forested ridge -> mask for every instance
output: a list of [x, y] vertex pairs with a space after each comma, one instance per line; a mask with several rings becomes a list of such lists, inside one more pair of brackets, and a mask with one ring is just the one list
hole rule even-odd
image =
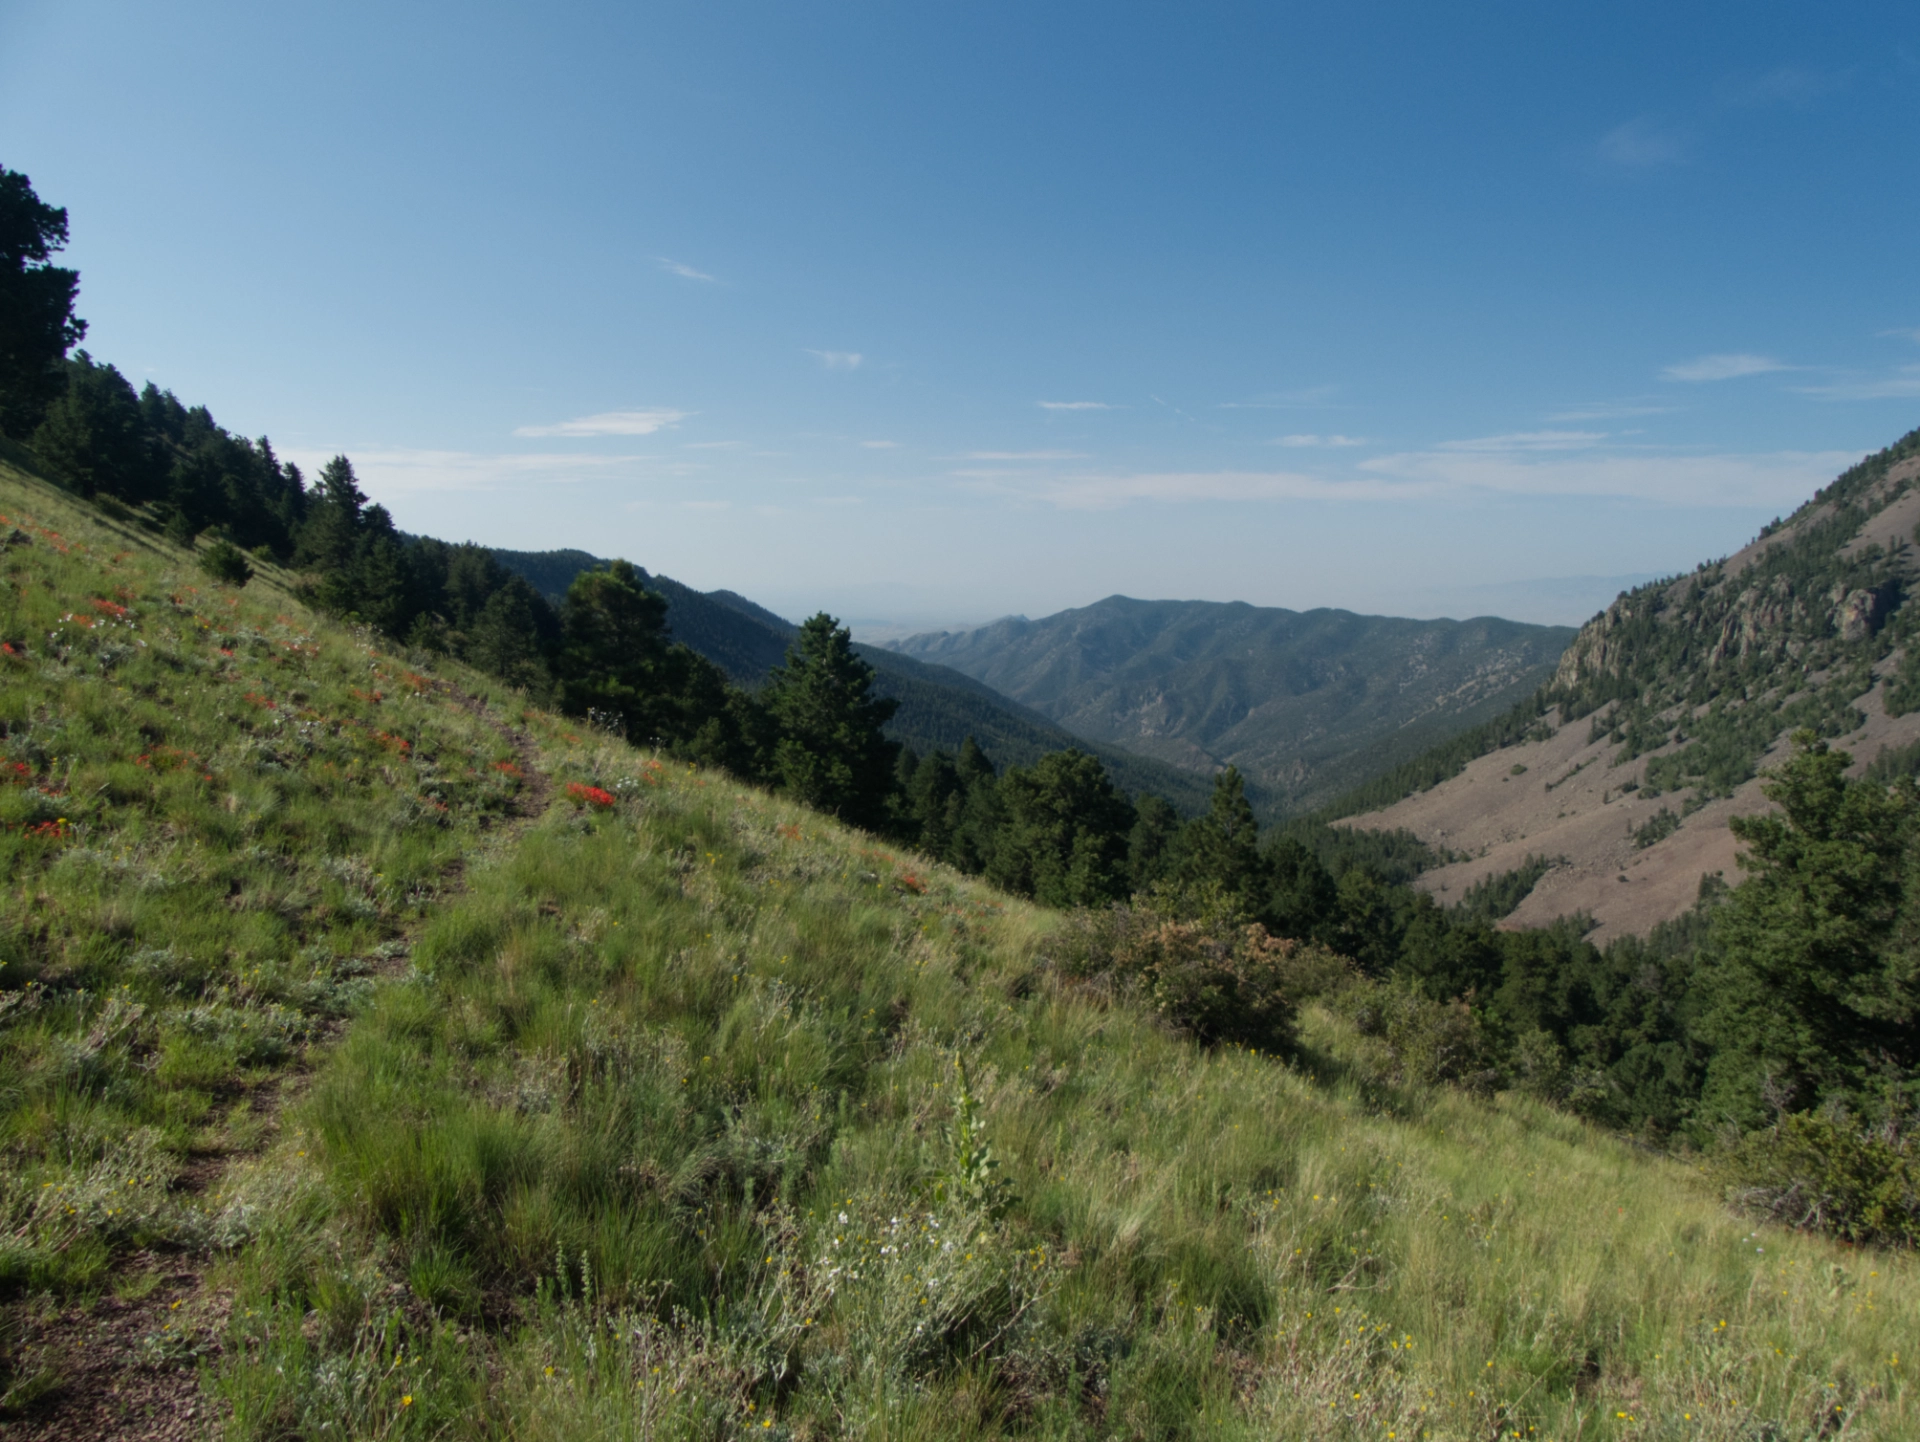
[[1245, 775], [1263, 820], [1311, 812], [1350, 786], [1504, 710], [1548, 679], [1573, 630], [1490, 618], [1414, 620], [1323, 608], [1300, 612], [1238, 603], [1110, 598], [1034, 620], [1010, 617], [970, 631], [927, 633], [893, 643], [893, 649], [964, 671], [1080, 734], [1206, 773], [1232, 763]]

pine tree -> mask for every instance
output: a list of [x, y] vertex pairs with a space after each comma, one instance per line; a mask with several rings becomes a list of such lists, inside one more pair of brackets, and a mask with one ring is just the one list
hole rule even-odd
[[1136, 822], [1129, 836], [1128, 855], [1129, 890], [1136, 895], [1146, 892], [1156, 883], [1166, 878], [1177, 863], [1182, 821], [1173, 807], [1160, 797], [1149, 793], [1138, 797]]
[[1217, 891], [1241, 916], [1254, 917], [1267, 902], [1270, 889], [1270, 872], [1258, 849], [1257, 822], [1245, 793], [1244, 781], [1236, 767], [1230, 766], [1216, 776], [1209, 812], [1189, 823], [1182, 833], [1176, 882], [1190, 892]]
[[81, 495], [105, 494], [135, 502], [159, 498], [165, 473], [147, 444], [140, 405], [130, 385], [112, 365], [96, 365], [83, 350], [67, 365], [68, 383], [46, 411], [30, 442], [36, 454], [60, 482]]
[[295, 564], [327, 573], [351, 565], [363, 524], [363, 511], [368, 497], [361, 491], [349, 458], [338, 454], [322, 468], [306, 508], [306, 517], [297, 541]]
[[1702, 1029], [1715, 1047], [1706, 1088], [1707, 1113], [1753, 1126], [1765, 1118], [1767, 1105], [1804, 1110], [1832, 1100], [1865, 1110], [1886, 1105], [1886, 1088], [1904, 1089], [1913, 1104], [1920, 1065], [1920, 951], [1913, 945], [1920, 922], [1920, 880], [1909, 848], [1918, 797], [1906, 783], [1893, 788], [1845, 778], [1852, 758], [1804, 731], [1794, 738], [1795, 753], [1765, 788], [1779, 812], [1733, 819], [1731, 828], [1748, 849], [1740, 864], [1752, 874], [1716, 916], [1705, 987], [1714, 1002]]
[[1046, 755], [1030, 768], [1013, 768], [1000, 780], [999, 795], [1004, 817], [993, 844], [986, 875], [998, 886], [1055, 906], [1093, 905], [1124, 898], [1128, 893], [1127, 855], [1129, 834], [1135, 822], [1134, 807], [1113, 786], [1098, 758], [1071, 749]]
[[62, 363], [69, 350], [85, 336], [86, 323], [73, 315], [79, 279], [77, 271], [50, 264], [50, 257], [68, 243], [67, 210], [47, 205], [37, 197], [27, 176], [0, 166], [0, 435], [23, 440], [39, 425], [50, 404], [65, 388], [67, 377]]
[[874, 831], [888, 825], [895, 744], [885, 739], [882, 728], [898, 706], [894, 700], [872, 695], [874, 671], [852, 648], [850, 632], [823, 611], [805, 622], [784, 663], [770, 674], [760, 698], [780, 736], [773, 749], [771, 771], [782, 787], [804, 803]]

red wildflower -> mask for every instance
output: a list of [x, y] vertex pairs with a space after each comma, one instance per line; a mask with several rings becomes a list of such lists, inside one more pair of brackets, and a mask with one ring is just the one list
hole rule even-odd
[[578, 806], [592, 806], [598, 808], [612, 807], [617, 799], [609, 792], [599, 787], [577, 782], [571, 782], [566, 789], [568, 797]]
[[524, 776], [524, 772], [515, 761], [498, 761], [493, 764], [493, 769], [507, 775], [519, 778]]

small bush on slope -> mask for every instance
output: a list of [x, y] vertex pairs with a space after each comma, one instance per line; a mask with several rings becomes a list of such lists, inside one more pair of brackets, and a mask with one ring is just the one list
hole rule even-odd
[[[234, 1263], [241, 1304], [218, 1389], [233, 1407], [232, 1435], [486, 1436], [906, 1436], [1685, 1437], [1814, 1436], [1854, 1415], [1852, 1436], [1909, 1436], [1916, 1421], [1900, 1356], [1920, 1289], [1913, 1258], [1860, 1253], [1735, 1221], [1685, 1168], [1639, 1154], [1534, 1104], [1373, 1082], [1361, 1035], [1311, 1002], [1300, 1013], [1301, 1072], [1234, 1046], [1204, 1049], [1048, 963], [1071, 946], [1063, 922], [716, 777], [553, 741], [557, 776], [622, 797], [611, 807], [560, 809], [427, 926], [409, 980], [380, 994], [299, 1113], [303, 1200], [264, 1204], [259, 1241]], [[956, 1057], [963, 1057], [1014, 1200], [998, 1221], [949, 1200]]]

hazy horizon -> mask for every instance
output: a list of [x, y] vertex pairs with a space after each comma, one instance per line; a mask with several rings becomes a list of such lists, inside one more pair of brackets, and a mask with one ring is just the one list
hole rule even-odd
[[1920, 16], [1884, 3], [1783, 15], [1727, 5], [1614, 7], [1602, 18], [1523, 7], [981, 7], [939, 12], [859, 4], [803, 13], [782, 6], [274, 8], [35, 0], [0, 11], [0, 158], [70, 213], [88, 350], [311, 467], [342, 450], [405, 530], [522, 549], [578, 547], [787, 610], [834, 609], [871, 628], [1046, 614], [1115, 593], [1574, 623], [1628, 579], [1676, 572], [1725, 553], [1920, 418], [1920, 316], [1907, 240], [1919, 211], [1907, 101], [1920, 72]]

